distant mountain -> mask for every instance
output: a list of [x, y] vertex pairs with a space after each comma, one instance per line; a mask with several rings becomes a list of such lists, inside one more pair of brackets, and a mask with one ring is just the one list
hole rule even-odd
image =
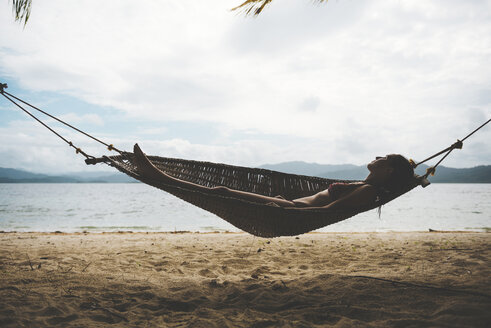
[[[95, 172], [82, 172], [66, 174], [58, 176], [54, 176], [45, 174], [40, 174], [9, 168], [0, 168], [0, 183], [121, 183], [138, 182], [138, 181], [119, 172], [115, 173]], [[361, 166], [351, 165], [353, 164], [328, 165], [296, 161], [276, 164], [269, 164], [261, 166], [261, 168], [288, 173], [303, 175], [316, 176], [334, 179], [359, 180], [363, 180], [368, 174], [368, 170], [365, 165]], [[438, 166], [435, 176], [430, 176], [429, 180], [434, 183], [491, 183], [491, 165], [468, 168], [451, 168], [442, 166]], [[425, 174], [427, 166], [423, 165], [417, 168], [416, 173], [420, 175]]]
[[[339, 165], [324, 165], [312, 163], [298, 162], [286, 162], [272, 165], [264, 165], [260, 167], [263, 168], [288, 173], [317, 176], [322, 177], [335, 179], [362, 180], [368, 175], [368, 170], [365, 165], [359, 166], [349, 164]], [[429, 180], [434, 183], [491, 183], [491, 164], [484, 166], [479, 166], [471, 168], [451, 168], [443, 166], [438, 166], [436, 172], [435, 176], [430, 176]], [[429, 166], [422, 165], [416, 169], [416, 174], [423, 175]]]
[[19, 179], [41, 179], [49, 177], [48, 175], [31, 173], [26, 171], [9, 168], [0, 168], [0, 178]]
[[27, 171], [9, 168], [0, 168], [0, 183], [120, 183], [137, 182], [136, 180], [121, 173], [115, 173], [93, 172], [87, 173], [85, 172], [68, 174], [57, 176], [33, 173]]
[[65, 177], [73, 177], [81, 182], [90, 183], [100, 182], [105, 183], [121, 183], [138, 182], [138, 181], [118, 171], [114, 173], [100, 172], [81, 172], [71, 173], [63, 175]]
[[[441, 166], [437, 167], [435, 175], [428, 178], [431, 182], [436, 183], [491, 183], [491, 165], [487, 165], [485, 166], [478, 166], [471, 168], [464, 168], [460, 169]], [[422, 166], [424, 167], [416, 169], [416, 173], [421, 175], [425, 173], [427, 166]]]

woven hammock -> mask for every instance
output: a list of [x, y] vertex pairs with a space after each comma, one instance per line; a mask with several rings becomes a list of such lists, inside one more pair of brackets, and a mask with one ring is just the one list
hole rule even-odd
[[[357, 214], [380, 206], [407, 192], [420, 184], [420, 180], [417, 176], [407, 187], [398, 193], [386, 195], [369, 206], [349, 209], [303, 209], [291, 207], [287, 208], [258, 203], [234, 197], [219, 195], [213, 192], [208, 193], [201, 190], [164, 183], [140, 175], [136, 166], [133, 153], [125, 152], [120, 155], [86, 160], [87, 164], [93, 164], [103, 162], [140, 181], [170, 193], [183, 200], [219, 216], [239, 229], [260, 237], [292, 236], [308, 232], [349, 218]], [[223, 186], [240, 191], [245, 191], [272, 197], [280, 195], [286, 199], [294, 199], [312, 195], [328, 188], [330, 184], [337, 182], [357, 182], [357, 180], [338, 180], [283, 173], [264, 169], [243, 167], [207, 162], [152, 156], [147, 157], [160, 170], [173, 177], [207, 187]]]

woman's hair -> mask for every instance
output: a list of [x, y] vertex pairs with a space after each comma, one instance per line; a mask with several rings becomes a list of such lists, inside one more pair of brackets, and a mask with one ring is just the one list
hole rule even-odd
[[408, 160], [404, 156], [397, 154], [391, 154], [386, 156], [389, 164], [393, 169], [393, 171], [384, 187], [388, 189], [388, 191], [392, 192], [396, 192], [401, 191], [404, 187], [408, 185], [411, 180], [414, 176], [414, 171], [412, 166]]

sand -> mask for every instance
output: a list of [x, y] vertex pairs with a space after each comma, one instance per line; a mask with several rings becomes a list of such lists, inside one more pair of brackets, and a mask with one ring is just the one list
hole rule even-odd
[[491, 327], [491, 233], [455, 233], [423, 232], [418, 233], [317, 233], [271, 239], [256, 238], [248, 234], [224, 233], [203, 234], [137, 233], [72, 234], [54, 233], [0, 233], [0, 327], [7, 327], [261, 327]]

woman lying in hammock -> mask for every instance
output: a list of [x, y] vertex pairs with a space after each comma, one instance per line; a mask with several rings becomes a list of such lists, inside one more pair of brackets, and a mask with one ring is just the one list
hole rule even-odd
[[163, 172], [153, 165], [136, 143], [134, 149], [135, 161], [139, 174], [150, 179], [185, 188], [190, 188], [208, 193], [215, 193], [220, 195], [244, 199], [252, 202], [275, 205], [281, 207], [321, 208], [340, 209], [363, 207], [374, 203], [383, 193], [394, 193], [399, 191], [410, 182], [414, 174], [412, 166], [407, 159], [400, 155], [394, 154], [383, 157], [378, 157], [367, 166], [370, 173], [363, 182], [347, 183], [333, 183], [325, 190], [310, 196], [292, 200], [287, 200], [279, 196], [271, 197], [253, 193], [231, 189], [223, 186], [213, 187], [207, 187], [175, 178]]

